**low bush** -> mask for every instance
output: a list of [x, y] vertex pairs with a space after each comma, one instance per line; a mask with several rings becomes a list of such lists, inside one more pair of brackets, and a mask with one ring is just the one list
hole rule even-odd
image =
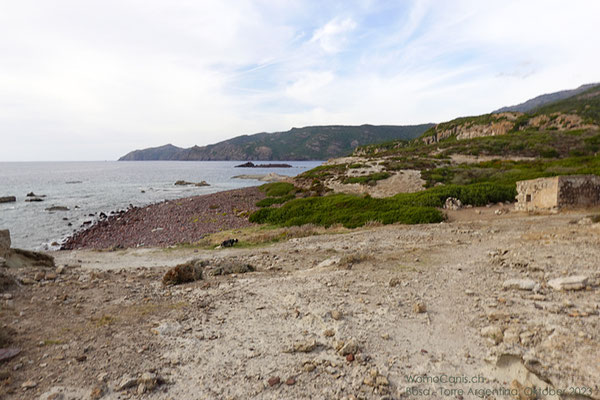
[[328, 227], [338, 223], [347, 228], [356, 228], [374, 220], [383, 224], [400, 223], [409, 224], [432, 223], [441, 222], [444, 218], [443, 213], [436, 208], [442, 207], [447, 197], [454, 197], [460, 199], [462, 203], [478, 206], [496, 202], [513, 201], [516, 195], [515, 185], [507, 185], [487, 183], [480, 183], [466, 186], [452, 185], [441, 186], [415, 193], [403, 193], [387, 198], [374, 198], [343, 194], [338, 194], [321, 197], [314, 197], [291, 200], [279, 208], [264, 208], [250, 215], [250, 221], [256, 223], [266, 223], [284, 226], [304, 225], [309, 223]]
[[297, 189], [292, 183], [282, 182], [276, 182], [265, 184], [259, 187], [259, 190], [263, 191], [268, 197], [280, 197], [295, 193], [296, 193]]
[[280, 197], [268, 197], [261, 200], [256, 203], [256, 206], [261, 207], [268, 207], [275, 204], [282, 204], [286, 202], [295, 198], [295, 194], [291, 194]]

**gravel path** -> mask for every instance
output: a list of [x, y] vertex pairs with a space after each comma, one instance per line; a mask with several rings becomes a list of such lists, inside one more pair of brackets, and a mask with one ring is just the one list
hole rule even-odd
[[255, 187], [251, 187], [206, 195], [166, 201], [141, 208], [133, 208], [120, 215], [113, 215], [83, 231], [77, 233], [68, 239], [62, 248], [63, 250], [84, 249], [96, 249], [142, 247], [164, 247], [177, 244], [196, 242], [211, 233], [250, 226], [247, 216], [258, 208], [255, 203], [266, 196]]

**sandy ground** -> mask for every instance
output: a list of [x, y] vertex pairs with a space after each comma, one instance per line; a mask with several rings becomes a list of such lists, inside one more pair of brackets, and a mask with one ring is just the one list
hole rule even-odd
[[[600, 287], [600, 225], [585, 218], [591, 211], [542, 216], [509, 213], [497, 215], [498, 207], [451, 211], [449, 223], [415, 226], [396, 225], [357, 230], [342, 234], [305, 237], [258, 248], [209, 250], [179, 249], [145, 249], [109, 251], [67, 251], [55, 253], [57, 265], [67, 265], [57, 272], [25, 270], [16, 272], [24, 283], [1, 294], [0, 327], [10, 335], [10, 346], [22, 349], [18, 356], [0, 363], [0, 397], [4, 399], [249, 399], [396, 399], [401, 398], [472, 399], [531, 398], [532, 390], [564, 390], [584, 398], [600, 399]], [[210, 264], [222, 259], [250, 263], [257, 272], [214, 277], [168, 288], [160, 283], [167, 267], [195, 258], [205, 259]], [[558, 290], [550, 286], [553, 279], [575, 275], [587, 278], [577, 290]], [[505, 282], [520, 278], [523, 291]]]

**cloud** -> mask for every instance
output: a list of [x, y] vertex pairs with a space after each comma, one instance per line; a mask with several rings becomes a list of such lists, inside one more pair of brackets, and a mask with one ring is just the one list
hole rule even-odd
[[3, 139], [0, 160], [47, 159], [114, 159], [133, 148], [155, 146], [170, 142], [180, 146], [204, 145], [249, 132], [286, 130], [293, 126], [321, 124], [402, 124], [444, 121], [458, 116], [482, 113], [545, 93], [599, 80], [600, 58], [594, 38], [599, 37], [600, 2], [545, 0], [436, 1], [410, 0], [399, 2], [368, 0], [333, 2], [274, 0], [219, 0], [166, 2], [155, 0], [55, 0], [52, 4], [31, 0], [5, 3], [0, 18], [0, 130]]
[[328, 53], [336, 53], [341, 51], [346, 40], [345, 34], [355, 29], [357, 25], [351, 18], [340, 19], [335, 17], [334, 19], [315, 31], [310, 41], [313, 42], [318, 43], [323, 50]]

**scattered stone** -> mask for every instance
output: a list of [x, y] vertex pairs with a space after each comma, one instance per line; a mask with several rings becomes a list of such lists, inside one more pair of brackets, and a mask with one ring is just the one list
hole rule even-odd
[[353, 338], [352, 338], [346, 342], [339, 350], [338, 353], [343, 356], [346, 356], [350, 354], [356, 354], [359, 350], [359, 346], [357, 341]]
[[331, 313], [331, 317], [335, 320], [340, 320], [342, 317], [342, 313], [340, 311], [336, 310], [332, 310]]
[[123, 391], [136, 386], [138, 383], [138, 379], [133, 377], [130, 375], [127, 375], [123, 376], [119, 382], [119, 383], [116, 388], [117, 391]]
[[59, 275], [64, 273], [65, 269], [65, 266], [61, 265], [57, 267], [55, 272]]
[[25, 381], [21, 386], [22, 388], [26, 390], [35, 388], [36, 386], [37, 388], [37, 384], [35, 381], [29, 380], [27, 381]]
[[293, 347], [293, 352], [295, 352], [308, 353], [314, 350], [317, 346], [317, 344], [315, 340], [310, 341], [300, 342], [294, 344]]
[[340, 262], [341, 258], [339, 257], [332, 257], [320, 262], [317, 266], [317, 268], [324, 268], [332, 266]]
[[45, 273], [41, 271], [39, 272], [37, 272], [34, 277], [34, 280], [39, 281], [43, 280], [45, 277]]
[[139, 394], [137, 395], [146, 393], [153, 390], [160, 384], [161, 380], [155, 373], [146, 372], [141, 375], [137, 382], [138, 384], [137, 392]]
[[556, 290], [579, 290], [584, 289], [587, 283], [588, 278], [585, 276], [569, 276], [571, 277], [558, 278], [550, 280], [548, 283], [549, 286]]
[[332, 329], [326, 329], [323, 333], [324, 336], [327, 337], [331, 337], [335, 336], [335, 331]]
[[53, 272], [47, 272], [45, 275], [45, 279], [48, 280], [55, 280], [57, 278], [57, 274]]
[[395, 287], [401, 284], [401, 280], [398, 278], [391, 278], [389, 282], [389, 286], [391, 287]]
[[450, 197], [446, 199], [443, 209], [447, 209], [456, 210], [462, 209], [463, 205], [460, 199]]
[[495, 345], [499, 344], [503, 339], [503, 333], [501, 329], [497, 326], [488, 326], [481, 329], [481, 336], [482, 336], [489, 339]]
[[272, 376], [274, 377], [269, 378], [268, 383], [270, 387], [272, 387], [280, 384], [280, 377], [276, 376]]
[[426, 310], [426, 305], [422, 302], [418, 302], [413, 305], [413, 309], [414, 313], [425, 313], [427, 309]]
[[97, 385], [91, 390], [90, 395], [90, 399], [93, 400], [98, 400], [102, 398], [106, 392], [106, 388], [107, 389], [105, 385]]
[[355, 358], [354, 359], [354, 354], [350, 353], [351, 354], [346, 355], [346, 361], [349, 362], [353, 362]]
[[305, 362], [303, 366], [304, 371], [309, 372], [311, 372], [315, 370], [316, 368], [316, 366], [311, 362]]
[[530, 291], [535, 289], [535, 288], [540, 286], [536, 281], [529, 279], [510, 279], [503, 282], [503, 289], [514, 289]]
[[40, 202], [44, 201], [44, 199], [40, 197], [30, 197], [25, 199], [25, 202]]
[[75, 357], [75, 360], [79, 362], [83, 362], [87, 360], [87, 356], [85, 355], [80, 355]]
[[16, 202], [16, 197], [14, 196], [3, 196], [5, 197], [0, 197], [0, 203], [3, 203]]
[[289, 377], [291, 378], [288, 378], [285, 382], [286, 385], [290, 386], [295, 385], [296, 381], [294, 377]]

